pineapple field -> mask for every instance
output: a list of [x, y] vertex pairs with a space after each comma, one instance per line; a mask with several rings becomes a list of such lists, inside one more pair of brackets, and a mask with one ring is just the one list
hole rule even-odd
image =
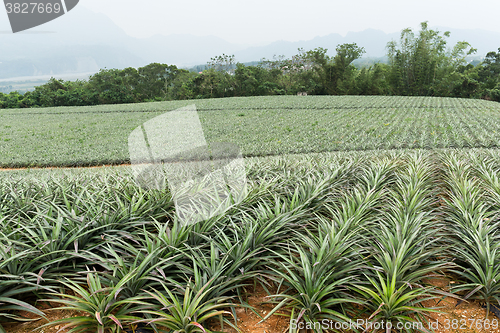
[[386, 149], [497, 148], [500, 141], [500, 103], [482, 100], [447, 98], [387, 96], [273, 96], [269, 97], [230, 98], [221, 99], [161, 102], [137, 104], [7, 110], [0, 111], [0, 167], [9, 168], [59, 166], [93, 166], [130, 163], [127, 141], [130, 132], [145, 122], [168, 112], [190, 105], [195, 105], [207, 142], [228, 142], [238, 145], [245, 157], [291, 154], [306, 154], [316, 152]]
[[176, 196], [169, 188], [148, 188], [141, 186], [129, 165], [98, 168], [35, 168], [0, 171], [0, 333], [31, 332], [187, 332], [268, 332], [499, 332], [500, 308], [500, 164], [499, 143], [500, 104], [486, 101], [441, 98], [401, 97], [313, 96], [309, 97], [262, 97], [71, 108], [11, 110], [0, 113], [0, 165], [6, 168], [116, 164], [130, 164], [127, 148], [128, 134], [143, 123], [169, 111], [195, 103], [207, 143], [232, 142], [242, 149], [246, 178], [243, 197], [233, 198], [213, 215], [196, 223], [184, 223], [177, 213]]

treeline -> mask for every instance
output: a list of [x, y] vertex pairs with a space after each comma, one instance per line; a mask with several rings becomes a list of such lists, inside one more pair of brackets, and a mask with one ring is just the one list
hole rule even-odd
[[14, 92], [7, 94], [0, 93], [0, 108], [13, 108], [97, 105], [166, 100], [179, 100], [241, 96], [294, 95], [298, 93], [306, 93], [312, 95], [395, 95], [482, 98], [500, 102], [500, 50], [488, 53], [482, 62], [475, 66], [467, 63], [466, 58], [477, 51], [467, 42], [459, 42], [451, 48], [447, 47], [448, 32], [442, 33], [429, 29], [425, 21], [417, 34], [410, 29], [403, 30], [399, 41], [392, 41], [387, 46], [388, 63], [378, 63], [368, 67], [356, 68], [352, 62], [362, 57], [365, 49], [353, 43], [338, 45], [335, 56], [327, 56], [327, 50], [322, 48], [306, 51], [302, 49], [290, 59], [280, 56], [270, 60], [264, 59], [256, 65], [244, 65], [235, 61], [234, 56], [224, 55], [213, 58], [201, 73], [180, 69], [172, 65], [154, 63], [141, 68], [105, 69], [90, 77], [88, 81], [67, 81], [52, 79], [46, 84], [36, 87], [34, 91], [21, 94]]

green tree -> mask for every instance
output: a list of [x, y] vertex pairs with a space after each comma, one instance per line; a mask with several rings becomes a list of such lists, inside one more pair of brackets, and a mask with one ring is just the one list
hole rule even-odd
[[140, 88], [140, 82], [141, 80], [138, 69], [131, 67], [129, 67], [124, 69], [117, 72], [117, 75], [121, 77], [126, 90], [131, 92], [135, 101], [140, 102], [144, 101], [146, 99], [141, 93]]
[[22, 104], [23, 95], [16, 91], [6, 94], [0, 93], [0, 108], [19, 108], [23, 107]]
[[51, 78], [45, 85], [37, 86], [33, 92], [25, 94], [22, 101], [23, 106], [29, 107], [36, 106], [46, 107], [63, 106], [74, 106], [93, 105], [98, 104], [97, 94], [89, 90], [88, 83], [82, 80], [73, 81], [67, 81]]
[[[203, 71], [202, 77], [204, 84], [202, 85], [206, 91], [210, 90], [210, 97], [229, 97], [235, 95], [236, 83], [234, 78], [235, 68], [235, 59], [234, 55], [228, 55], [224, 54], [213, 58], [207, 63], [208, 70]], [[207, 95], [205, 93], [201, 95]]]
[[264, 73], [265, 69], [253, 66], [246, 66], [240, 63], [236, 64], [235, 77], [237, 89], [236, 96], [245, 96], [266, 95], [268, 92], [260, 90], [262, 80], [264, 79]]
[[63, 80], [58, 80], [52, 77], [46, 84], [39, 86], [35, 87], [35, 91], [33, 92], [32, 96], [38, 105], [45, 107], [49, 107], [58, 106], [58, 102], [56, 99], [56, 95], [57, 91], [66, 89], [65, 85]]
[[98, 95], [99, 104], [110, 104], [131, 103], [136, 102], [133, 88], [128, 84], [126, 79], [123, 76], [121, 71], [117, 69], [101, 69], [100, 72], [93, 75], [89, 78], [89, 88], [95, 91]]
[[[356, 43], [347, 43], [336, 46], [336, 54], [333, 58], [327, 55], [327, 49], [321, 48], [317, 48], [313, 50], [305, 52], [304, 57], [306, 68], [310, 66], [316, 74], [316, 78], [309, 78], [310, 83], [316, 81], [315, 89], [311, 93], [318, 94], [324, 94], [333, 95], [354, 93], [355, 85], [355, 80], [357, 69], [352, 63], [356, 59], [360, 58], [365, 51], [363, 47], [359, 47]], [[309, 72], [305, 75], [308, 76]]]
[[5, 105], [6, 95], [4, 93], [0, 92], [0, 109], [6, 108]]
[[450, 93], [453, 88], [452, 81], [458, 77], [456, 74], [459, 66], [464, 64], [466, 55], [467, 56], [477, 51], [466, 42], [459, 42], [451, 51], [446, 48], [447, 41], [445, 40], [450, 36], [450, 32], [445, 32], [441, 35], [439, 31], [429, 30], [427, 22], [422, 22], [420, 31], [417, 37], [410, 28], [404, 29], [401, 33], [399, 45], [394, 40], [387, 44], [388, 55], [391, 67], [390, 81], [394, 94], [401, 95], [446, 95]]
[[235, 57], [234, 55], [230, 55], [222, 54], [222, 55], [211, 58], [211, 59], [207, 64], [208, 69], [212, 69], [219, 72], [234, 73], [235, 65]]
[[168, 91], [172, 86], [176, 76], [183, 70], [178, 69], [175, 65], [171, 65], [156, 63], [152, 63], [138, 69], [137, 90], [143, 100], [153, 100], [157, 99], [162, 100], [168, 95]]
[[489, 52], [483, 61], [479, 66], [478, 73], [479, 79], [486, 89], [492, 89], [497, 85], [500, 80], [500, 48], [498, 48], [498, 52]]
[[357, 90], [356, 94], [361, 95], [388, 95], [390, 91], [388, 83], [386, 78], [390, 68], [387, 64], [376, 63], [376, 64], [367, 68], [366, 67], [362, 68], [356, 78], [356, 82]]
[[178, 74], [175, 77], [172, 82], [168, 84], [167, 94], [166, 99], [171, 100], [181, 100], [192, 99], [196, 96], [195, 92], [196, 88], [195, 79], [200, 75], [197, 73], [191, 72], [187, 70], [179, 70]]
[[477, 66], [477, 70], [478, 80], [480, 83], [481, 91], [482, 89], [481, 97], [488, 99], [493, 100], [500, 102], [500, 47], [497, 52], [489, 52], [486, 56], [482, 63]]
[[281, 94], [282, 92], [277, 83], [273, 79], [273, 73], [269, 70], [261, 66], [246, 66], [238, 62], [235, 72], [236, 94], [238, 96], [260, 96]]
[[337, 46], [336, 50], [336, 54], [333, 60], [337, 80], [336, 85], [336, 94], [353, 94], [355, 90], [355, 81], [357, 69], [352, 63], [355, 60], [360, 58], [365, 52], [364, 48], [357, 46], [356, 43], [348, 43]]
[[462, 70], [458, 74], [459, 76], [454, 83], [453, 90], [451, 94], [452, 97], [471, 98], [476, 98], [480, 97], [481, 93], [481, 88], [478, 79], [477, 71], [475, 67], [471, 65], [466, 66], [462, 66]]

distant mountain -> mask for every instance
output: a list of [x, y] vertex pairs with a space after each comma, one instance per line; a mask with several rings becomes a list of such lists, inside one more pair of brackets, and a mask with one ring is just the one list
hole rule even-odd
[[165, 36], [161, 35], [157, 35], [146, 39], [137, 39], [129, 45], [129, 50], [143, 59], [148, 63], [157, 62], [172, 64], [183, 67], [192, 66], [201, 63], [207, 63], [211, 58], [223, 54], [233, 54], [242, 49], [242, 46], [236, 45], [214, 36], [173, 35]]
[[306, 50], [311, 50], [320, 47], [328, 49], [328, 54], [334, 55], [336, 46], [345, 43], [356, 43], [360, 46], [364, 47], [367, 52], [364, 56], [371, 57], [381, 57], [385, 55], [385, 47], [387, 43], [398, 36], [398, 33], [391, 34], [387, 34], [382, 31], [372, 29], [368, 29], [362, 32], [350, 32], [344, 37], [339, 34], [335, 33], [320, 37], [316, 37], [312, 40], [295, 42], [283, 41], [277, 41], [265, 46], [249, 48], [235, 53], [235, 56], [238, 61], [245, 62], [257, 60], [264, 58], [271, 59], [275, 55], [283, 55], [290, 57], [296, 54], [299, 48], [303, 48]]
[[144, 66], [152, 62], [159, 62], [184, 66], [192, 66], [201, 62], [205, 63], [212, 57], [225, 53], [231, 54], [244, 48], [213, 36], [202, 37], [187, 35], [154, 36], [146, 39], [141, 39], [130, 37], [110, 19], [104, 15], [93, 12], [80, 5], [78, 9], [44, 25], [36, 30], [16, 34], [0, 33], [0, 79], [23, 76], [53, 75], [86, 72], [96, 72], [101, 68], [119, 68]]
[[120, 68], [143, 65], [145, 61], [139, 56], [128, 50], [127, 45], [131, 38], [111, 21], [106, 15], [97, 14], [83, 8], [79, 8], [35, 30], [12, 34], [4, 33], [0, 35], [0, 79], [23, 76], [31, 76], [88, 72], [97, 72], [101, 68]]
[[[213, 57], [224, 54], [234, 54], [237, 61], [246, 63], [259, 60], [263, 58], [272, 59], [274, 55], [284, 55], [290, 57], [296, 54], [299, 47], [309, 50], [319, 47], [327, 48], [332, 56], [338, 44], [354, 42], [366, 49], [366, 58], [379, 58], [385, 56], [387, 42], [399, 39], [400, 33], [386, 33], [379, 30], [369, 29], [359, 32], [350, 32], [345, 36], [335, 33], [305, 41], [294, 42], [286, 41], [277, 41], [264, 46], [254, 47], [244, 47], [213, 36], [173, 35], [166, 36], [160, 35], [142, 39], [129, 36], [106, 15], [93, 12], [82, 5], [77, 9], [34, 30], [16, 34], [0, 33], [0, 79], [29, 76], [60, 75], [95, 72], [104, 67], [111, 68], [139, 67], [154, 62], [173, 64], [185, 68], [206, 64]], [[451, 30], [450, 46], [461, 40], [466, 40], [478, 49], [478, 55], [484, 56], [488, 52], [497, 50], [500, 45], [500, 33], [478, 30], [470, 30], [450, 29], [439, 27], [440, 31]]]
[[[345, 37], [335, 33], [305, 41], [292, 42], [286, 41], [277, 41], [265, 46], [248, 48], [234, 53], [238, 61], [245, 62], [258, 60], [264, 58], [271, 59], [275, 55], [284, 55], [289, 58], [297, 53], [298, 48], [303, 48], [306, 50], [310, 50], [320, 47], [328, 49], [328, 55], [334, 55], [336, 46], [345, 43], [355, 43], [359, 46], [364, 47], [366, 52], [363, 57], [374, 58], [378, 58], [386, 56], [386, 47], [387, 43], [393, 40], [399, 41], [400, 36], [400, 32], [394, 33], [386, 33], [382, 31], [373, 29], [367, 29], [360, 32], [348, 32]], [[488, 52], [497, 51], [500, 46], [500, 33], [481, 30], [469, 30], [440, 27], [434, 28], [430, 28], [436, 30], [443, 32], [450, 31], [451, 35], [448, 39], [448, 47], [452, 47], [459, 41], [467, 41], [478, 50], [476, 56], [485, 56]]]
[[450, 36], [448, 40], [448, 45], [453, 46], [459, 41], [466, 41], [468, 42], [479, 51], [475, 54], [479, 56], [485, 56], [489, 52], [493, 51], [497, 52], [500, 47], [500, 33], [485, 30], [477, 29], [460, 29], [441, 27], [436, 27], [432, 29], [438, 30], [442, 32], [446, 31], [450, 31]]

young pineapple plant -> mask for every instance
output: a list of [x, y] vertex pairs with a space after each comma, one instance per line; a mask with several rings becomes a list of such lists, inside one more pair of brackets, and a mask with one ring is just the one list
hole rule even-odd
[[379, 173], [375, 171], [374, 178], [370, 175], [365, 178], [367, 187], [358, 187], [351, 192], [335, 198], [324, 198], [321, 214], [294, 229], [293, 239], [274, 252], [277, 260], [275, 265], [269, 265], [270, 274], [283, 291], [270, 297], [277, 304], [264, 320], [281, 309], [287, 310], [290, 317], [290, 333], [299, 332], [299, 327], [309, 327], [315, 332], [325, 332], [325, 321], [332, 323], [347, 323], [355, 312], [353, 306], [364, 302], [354, 294], [355, 286], [359, 280], [359, 270], [362, 266], [362, 256], [363, 250], [360, 243], [363, 239], [361, 235], [370, 223], [373, 223], [377, 215], [377, 209], [382, 195], [381, 191], [383, 182], [387, 180], [383, 174], [390, 173], [389, 169], [382, 168]]
[[[454, 290], [465, 300], [477, 299], [489, 306], [499, 304], [500, 290], [499, 220], [500, 184], [498, 158], [480, 159], [475, 151], [468, 154], [445, 153], [440, 164], [435, 163], [435, 155], [426, 153], [382, 152], [331, 153], [314, 156], [275, 157], [264, 162], [260, 158], [251, 159], [248, 196], [220, 214], [194, 224], [183, 224], [176, 215], [169, 192], [135, 188], [131, 178], [117, 176], [110, 171], [25, 184], [2, 180], [5, 191], [0, 193], [0, 309], [4, 320], [16, 319], [14, 310], [26, 310], [42, 315], [30, 301], [42, 291], [53, 291], [51, 302], [60, 302], [62, 309], [78, 310], [85, 315], [54, 322], [72, 332], [122, 332], [138, 325], [145, 325], [168, 332], [209, 332], [215, 327], [236, 326], [236, 306], [248, 307], [244, 302], [251, 285], [260, 282], [265, 286], [274, 281], [278, 291], [269, 298], [276, 306], [264, 319], [278, 313], [290, 316], [290, 332], [298, 332], [292, 323], [306, 323], [316, 332], [327, 332], [317, 324], [323, 321], [344, 322], [358, 317], [377, 322], [404, 323], [425, 322], [434, 309], [436, 297], [451, 296], [427, 284], [427, 279], [452, 267], [447, 257], [454, 260], [452, 271], [461, 278]], [[58, 284], [54, 277], [61, 273], [70, 278]], [[86, 265], [99, 271], [88, 271], [81, 275]]]
[[[431, 286], [425, 286], [425, 279], [439, 271], [449, 268], [451, 263], [438, 258], [442, 250], [443, 227], [433, 218], [434, 202], [432, 165], [420, 156], [409, 156], [407, 167], [399, 172], [393, 188], [389, 191], [383, 218], [374, 226], [375, 232], [367, 238], [371, 255], [364, 259], [369, 268], [364, 274], [368, 284], [358, 284], [357, 289], [366, 300], [368, 321], [386, 324], [378, 326], [389, 332], [393, 328], [408, 326], [408, 323], [425, 323], [429, 313], [437, 311], [436, 308], [425, 306], [425, 302], [436, 298], [443, 293]], [[415, 330], [420, 330], [419, 325], [414, 325]], [[425, 332], [425, 325], [420, 329]]]
[[[26, 311], [42, 317], [46, 315], [30, 303], [27, 298], [33, 297], [38, 292], [52, 290], [42, 282], [43, 269], [37, 265], [37, 261], [40, 255], [36, 249], [13, 242], [7, 238], [0, 237], [0, 333], [6, 333], [2, 325], [2, 321], [30, 321], [16, 313], [19, 311]], [[0, 223], [3, 223], [3, 218]]]
[[[198, 285], [190, 281], [184, 286], [181, 285], [177, 286], [180, 291], [173, 290], [164, 285], [163, 291], [153, 290], [147, 292], [150, 296], [151, 301], [149, 306], [155, 310], [142, 310], [141, 313], [149, 315], [152, 319], [142, 319], [135, 322], [153, 324], [157, 327], [165, 329], [169, 332], [190, 333], [209, 333], [216, 332], [210, 330], [211, 324], [211, 320], [218, 318], [224, 323], [230, 326], [238, 332], [240, 331], [235, 324], [235, 320], [231, 311], [227, 311], [236, 305], [230, 301], [233, 297], [225, 296], [217, 296], [209, 297], [208, 295], [213, 294], [213, 290], [221, 287], [211, 279], [204, 285]], [[231, 317], [234, 321], [227, 319]]]
[[476, 177], [471, 165], [463, 163], [459, 156], [450, 153], [445, 159], [447, 167], [448, 206], [447, 217], [453, 236], [453, 250], [457, 257], [457, 262], [460, 268], [453, 271], [463, 279], [462, 283], [455, 287], [454, 291], [461, 294], [464, 300], [475, 299], [485, 303], [488, 315], [492, 305], [500, 306], [500, 231], [500, 222], [497, 215], [498, 209], [498, 168], [485, 168], [484, 161], [474, 160], [480, 178]]
[[353, 251], [354, 240], [349, 241], [344, 239], [337, 243], [330, 243], [336, 238], [321, 240], [317, 239], [306, 239], [305, 241], [311, 248], [294, 243], [289, 244], [289, 254], [276, 253], [279, 260], [276, 267], [270, 267], [274, 275], [273, 279], [285, 289], [277, 294], [270, 296], [277, 304], [263, 320], [265, 320], [282, 308], [288, 310], [290, 314], [290, 333], [298, 332], [298, 323], [314, 328], [314, 332], [323, 332], [322, 321], [327, 320], [334, 322], [344, 322], [349, 320], [349, 305], [361, 302], [352, 295], [350, 288], [356, 277], [355, 273], [361, 264]]
[[72, 291], [72, 294], [66, 293], [53, 293], [51, 298], [45, 300], [54, 303], [63, 304], [53, 310], [71, 310], [80, 312], [82, 315], [70, 318], [56, 320], [41, 327], [58, 325], [72, 333], [85, 333], [90, 331], [100, 333], [117, 333], [132, 327], [134, 323], [142, 319], [142, 318], [136, 315], [150, 305], [143, 301], [141, 296], [129, 298], [121, 298], [120, 294], [127, 282], [134, 278], [136, 273], [134, 270], [122, 278], [118, 283], [106, 286], [102, 284], [102, 280], [98, 273], [92, 272], [87, 273], [86, 282], [86, 286], [83, 286], [77, 282], [68, 280], [60, 282], [68, 289]]

